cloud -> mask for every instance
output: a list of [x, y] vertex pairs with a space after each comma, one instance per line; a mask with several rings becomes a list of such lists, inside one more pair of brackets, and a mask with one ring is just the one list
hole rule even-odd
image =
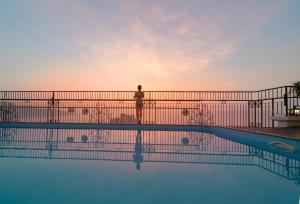
[[[281, 8], [279, 3], [260, 4], [255, 1], [251, 1], [233, 4], [229, 4], [224, 1], [218, 1], [218, 6], [214, 3], [198, 1], [138, 1], [126, 0], [106, 7], [102, 1], [96, 2], [98, 5], [92, 5], [86, 2], [77, 0], [63, 1], [42, 1], [30, 0], [37, 12], [45, 19], [51, 17], [50, 23], [54, 23], [54, 28], [59, 29], [66, 33], [68, 43], [76, 50], [76, 54], [68, 58], [54, 62], [48, 66], [56, 67], [55, 70], [65, 70], [65, 74], [71, 73], [75, 79], [81, 77], [89, 78], [100, 87], [113, 84], [122, 84], [129, 87], [140, 81], [150, 85], [154, 83], [175, 83], [182, 80], [182, 76], [191, 77], [196, 73], [211, 67], [219, 61], [233, 56], [240, 46], [258, 33], [260, 28], [272, 18]], [[186, 84], [191, 83], [185, 79]]]

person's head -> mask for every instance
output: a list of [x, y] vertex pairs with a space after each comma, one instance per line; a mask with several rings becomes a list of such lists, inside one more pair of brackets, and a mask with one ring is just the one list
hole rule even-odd
[[142, 90], [142, 86], [140, 85], [138, 85], [138, 91], [141, 91]]
[[140, 163], [136, 163], [136, 169], [139, 170], [140, 170], [141, 166]]

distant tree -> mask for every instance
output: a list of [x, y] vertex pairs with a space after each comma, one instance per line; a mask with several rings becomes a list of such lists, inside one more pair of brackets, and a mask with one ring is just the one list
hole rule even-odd
[[296, 92], [297, 96], [300, 96], [300, 80], [297, 81], [293, 83], [292, 83], [294, 87], [293, 87], [292, 91]]

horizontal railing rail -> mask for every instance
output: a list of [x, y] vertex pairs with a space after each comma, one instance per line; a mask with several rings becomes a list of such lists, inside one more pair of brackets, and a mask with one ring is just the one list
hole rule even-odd
[[[285, 94], [290, 95], [287, 97], [296, 97], [296, 93], [293, 90], [293, 86], [282, 86], [284, 87], [279, 87], [267, 89], [256, 91], [144, 91], [145, 95], [145, 100], [166, 101], [234, 101], [257, 100], [262, 100], [282, 98]], [[132, 101], [135, 91], [0, 91], [0, 100], [47, 100], [53, 97], [59, 100], [73, 100], [77, 101], [84, 100], [93, 100], [116, 101]]]
[[[51, 98], [54, 98], [58, 100], [77, 101], [87, 100], [96, 101], [133, 101], [134, 91], [2, 91], [0, 94], [0, 99], [5, 100], [47, 100]], [[205, 101], [218, 100], [235, 101], [252, 100], [254, 92], [250, 91], [144, 91], [145, 95], [145, 100], [164, 101]]]

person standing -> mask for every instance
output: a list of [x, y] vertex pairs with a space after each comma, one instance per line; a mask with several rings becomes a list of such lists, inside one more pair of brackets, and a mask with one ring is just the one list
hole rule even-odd
[[144, 93], [142, 90], [142, 86], [140, 85], [138, 85], [138, 90], [139, 91], [135, 92], [134, 98], [136, 99], [136, 116], [138, 124], [141, 124], [142, 116], [143, 103]]

